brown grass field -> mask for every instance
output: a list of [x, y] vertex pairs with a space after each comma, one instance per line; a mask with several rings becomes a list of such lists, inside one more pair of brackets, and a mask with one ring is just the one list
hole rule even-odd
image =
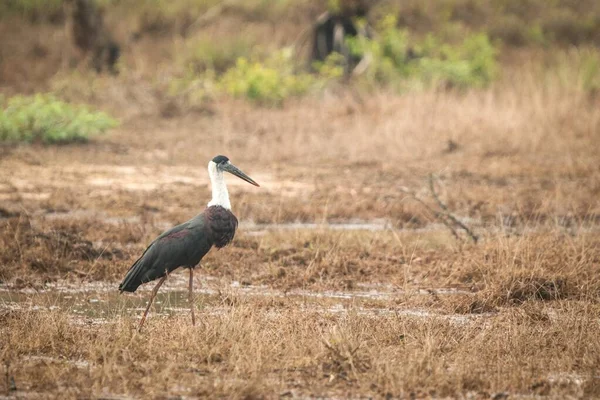
[[[600, 96], [582, 87], [579, 60], [592, 48], [508, 49], [501, 56], [502, 74], [489, 88], [463, 91], [433, 90], [399, 95], [384, 90], [365, 92], [341, 87], [287, 102], [280, 108], [256, 107], [242, 100], [220, 99], [190, 108], [173, 101], [161, 91], [174, 72], [170, 62], [183, 44], [169, 36], [143, 40], [124, 55], [125, 69], [116, 77], [66, 70], [60, 64], [61, 28], [50, 24], [29, 25], [0, 20], [0, 90], [8, 94], [57, 91], [64, 99], [89, 103], [118, 117], [121, 126], [89, 143], [62, 146], [2, 145], [0, 156], [0, 398], [190, 399], [201, 398], [414, 398], [533, 399], [600, 398]], [[229, 178], [232, 205], [241, 225], [232, 246], [211, 251], [197, 270], [195, 306], [200, 324], [191, 326], [185, 271], [174, 272], [163, 288], [142, 333], [135, 330], [152, 284], [132, 295], [117, 295], [118, 282], [155, 235], [203, 210], [211, 195], [205, 164], [216, 154], [224, 154], [262, 185], [260, 189]], [[480, 238], [475, 244], [461, 229], [455, 238], [436, 212], [440, 207], [428, 186], [430, 174], [439, 200]], [[270, 25], [256, 22], [250, 27], [257, 37], [268, 36]], [[272, 41], [284, 42], [302, 28], [299, 22]], [[218, 35], [219, 27], [206, 27], [209, 34]], [[224, 18], [222, 31], [235, 23]]]

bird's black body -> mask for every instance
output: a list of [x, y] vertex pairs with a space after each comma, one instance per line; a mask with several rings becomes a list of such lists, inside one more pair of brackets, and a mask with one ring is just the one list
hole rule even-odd
[[158, 291], [171, 272], [180, 267], [188, 268], [189, 274], [189, 297], [192, 325], [195, 325], [194, 303], [193, 296], [193, 275], [194, 269], [213, 246], [221, 249], [233, 240], [238, 223], [237, 219], [230, 210], [231, 206], [228, 193], [223, 174], [227, 172], [257, 187], [260, 185], [230, 162], [227, 156], [219, 155], [208, 162], [208, 173], [210, 178], [212, 190], [212, 198], [207, 207], [203, 212], [190, 220], [163, 233], [151, 243], [142, 255], [129, 269], [123, 281], [119, 287], [120, 292], [135, 292], [141, 284], [159, 279], [153, 290], [146, 308], [141, 318], [138, 330], [142, 327]]
[[131, 267], [119, 287], [119, 291], [134, 292], [142, 284], [162, 277], [180, 267], [194, 268], [213, 246], [221, 248], [232, 242], [238, 222], [231, 211], [220, 206], [209, 206], [205, 211], [188, 221], [166, 231], [153, 241], [143, 254]]

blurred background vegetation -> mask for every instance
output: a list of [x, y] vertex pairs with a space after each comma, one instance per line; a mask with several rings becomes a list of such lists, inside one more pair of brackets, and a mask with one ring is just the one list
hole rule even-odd
[[[104, 114], [96, 115], [91, 111], [75, 111], [63, 102], [86, 103], [113, 113], [119, 119], [127, 118], [134, 108], [157, 109], [164, 118], [193, 110], [205, 110], [212, 102], [230, 98], [240, 98], [262, 107], [282, 107], [292, 98], [321, 95], [349, 89], [360, 92], [387, 91], [400, 94], [412, 91], [433, 90], [467, 91], [488, 88], [501, 79], [507, 79], [509, 66], [525, 63], [539, 66], [540, 85], [550, 72], [563, 82], [595, 96], [600, 88], [600, 2], [593, 0], [395, 0], [371, 2], [365, 15], [351, 16], [356, 27], [368, 26], [372, 35], [347, 37], [344, 44], [352, 57], [369, 60], [359, 74], [347, 74], [347, 59], [335, 53], [320, 61], [309, 60], [314, 23], [323, 12], [341, 13], [360, 2], [339, 0], [320, 1], [306, 0], [96, 0], [106, 31], [119, 47], [118, 75], [97, 74], [66, 50], [71, 45], [67, 30], [69, 16], [62, 0], [4, 0], [0, 5], [0, 86], [6, 98], [1, 103], [5, 110], [0, 116], [0, 141], [31, 140], [39, 136], [45, 142], [80, 140], [114, 126], [114, 120]], [[71, 121], [66, 125], [53, 122], [61, 113]], [[65, 133], [58, 135], [52, 127], [67, 126]], [[45, 97], [9, 97], [31, 95], [40, 92], [46, 93]], [[22, 133], [28, 126], [35, 126], [37, 130]], [[37, 128], [45, 124], [51, 128]]]

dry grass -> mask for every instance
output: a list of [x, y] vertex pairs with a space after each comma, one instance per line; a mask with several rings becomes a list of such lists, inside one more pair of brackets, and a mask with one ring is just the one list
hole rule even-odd
[[[295, 288], [324, 289], [352, 289], [361, 283], [387, 283], [406, 290], [442, 287], [459, 287], [476, 292], [474, 301], [491, 307], [522, 303], [528, 300], [544, 300], [573, 299], [597, 302], [600, 297], [600, 277], [597, 273], [600, 262], [600, 241], [594, 232], [583, 231], [573, 236], [557, 231], [532, 233], [524, 235], [488, 234], [479, 245], [457, 243], [444, 230], [418, 234], [407, 232], [334, 231], [323, 228], [314, 230], [267, 231], [258, 236], [240, 233], [232, 245], [224, 250], [211, 252], [203, 261], [201, 269], [205, 275], [256, 285], [265, 285], [286, 290]], [[61, 279], [93, 281], [99, 280], [118, 281], [148, 243], [160, 231], [153, 227], [142, 233], [140, 227], [127, 224], [115, 225], [92, 220], [70, 221], [46, 221], [33, 228], [30, 223], [4, 222], [0, 244], [3, 268], [0, 272], [0, 279], [5, 282], [38, 286], [45, 281]]]
[[[208, 255], [199, 276], [217, 278], [208, 284], [218, 292], [197, 299], [203, 324], [192, 328], [188, 316], [177, 311], [169, 316], [152, 314], [143, 334], [136, 333], [137, 313], [134, 319], [122, 299], [119, 304], [110, 303], [102, 320], [76, 316], [73, 309], [41, 294], [27, 296], [29, 303], [0, 307], [0, 357], [21, 393], [56, 394], [70, 398], [111, 396], [152, 397], [172, 396], [246, 398], [297, 396], [455, 397], [469, 395], [484, 398], [498, 395], [591, 398], [599, 395], [600, 342], [597, 338], [600, 288], [598, 235], [584, 231], [572, 236], [556, 230], [522, 235], [488, 234], [479, 245], [455, 243], [449, 233], [371, 232], [320, 230], [271, 232], [260, 236], [240, 234], [231, 247]], [[3, 278], [15, 284], [10, 291], [26, 286], [43, 289], [39, 279], [66, 279], [72, 282], [118, 279], [153, 234], [133, 227], [86, 221], [45, 221], [34, 224], [10, 222], [2, 230]], [[359, 290], [364, 284], [394, 288], [391, 297], [346, 300], [281, 295], [296, 287], [322, 294], [327, 289]], [[228, 288], [233, 279], [245, 284], [264, 284], [282, 290], [252, 297]], [[456, 287], [466, 292], [453, 295], [438, 294], [436, 288]], [[101, 239], [104, 253], [114, 255], [104, 258], [97, 242]], [[430, 289], [430, 295], [419, 294], [418, 289]]]
[[[22, 393], [78, 398], [126, 395], [142, 398], [191, 397], [264, 398], [296, 396], [453, 397], [589, 398], [600, 398], [598, 320], [600, 297], [600, 168], [600, 111], [598, 96], [582, 84], [582, 61], [589, 50], [505, 53], [502, 77], [489, 89], [463, 92], [365, 93], [341, 89], [288, 103], [280, 109], [256, 108], [244, 102], [225, 100], [189, 110], [164, 100], [164, 84], [177, 73], [170, 63], [183, 44], [170, 37], [143, 38], [126, 58], [122, 74], [116, 78], [59, 71], [59, 28], [42, 24], [33, 29], [0, 24], [3, 87], [8, 94], [55, 88], [68, 100], [89, 102], [118, 116], [123, 124], [109, 136], [85, 146], [50, 147], [36, 146], [0, 148], [0, 279], [7, 293], [27, 296], [27, 301], [16, 308], [0, 302], [0, 355]], [[105, 282], [115, 285], [145, 246], [166, 227], [190, 218], [204, 207], [209, 197], [205, 164], [209, 158], [222, 152], [263, 185], [260, 191], [231, 181], [232, 204], [243, 225], [231, 247], [208, 254], [197, 274], [210, 293], [196, 300], [204, 324], [191, 328], [187, 314], [151, 314], [146, 331], [137, 335], [127, 300], [144, 297], [122, 297], [101, 321], [80, 316], [30, 289], [46, 289], [52, 280], [74, 284]], [[439, 197], [482, 238], [477, 245], [454, 239], [423, 206], [406, 195], [407, 188], [434, 205], [425, 180], [432, 173], [439, 177]], [[250, 223], [349, 222], [386, 219], [389, 229], [378, 231], [315, 229], [265, 230]], [[263, 295], [250, 296], [229, 287], [232, 280], [244, 285], [265, 285]], [[389, 289], [387, 297], [359, 299], [350, 295], [376, 287]], [[332, 290], [348, 292], [351, 300], [297, 295], [301, 290], [315, 296]], [[294, 36], [294, 26], [273, 39], [279, 44]], [[257, 22], [258, 41], [271, 31]], [[46, 51], [27, 51], [17, 38]], [[446, 296], [441, 288], [459, 288], [461, 292]], [[175, 276], [171, 285], [185, 287]]]
[[335, 317], [293, 309], [267, 310], [245, 305], [234, 305], [222, 314], [204, 316], [202, 325], [192, 329], [186, 317], [153, 318], [143, 335], [136, 334], [131, 319], [115, 317], [100, 325], [74, 324], [65, 312], [16, 312], [4, 316], [1, 330], [3, 335], [2, 358], [8, 362], [19, 385], [32, 392], [50, 393], [58, 390], [71, 397], [123, 394], [131, 396], [203, 396], [237, 398], [276, 397], [280, 395], [397, 396], [435, 397], [458, 396], [469, 392], [480, 398], [507, 391], [512, 395], [537, 393], [555, 398], [563, 396], [588, 397], [597, 395], [600, 345], [597, 339], [597, 307], [574, 302], [560, 302], [549, 308], [542, 304], [530, 304], [527, 308], [507, 309], [493, 317], [465, 323], [457, 323], [441, 318], [423, 318], [404, 316], [363, 316], [351, 311]]

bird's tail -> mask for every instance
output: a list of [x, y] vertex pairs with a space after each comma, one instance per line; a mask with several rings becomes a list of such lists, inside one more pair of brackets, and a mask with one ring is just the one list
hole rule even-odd
[[130, 268], [125, 277], [123, 281], [119, 286], [119, 290], [121, 293], [125, 291], [128, 292], [135, 292], [139, 286], [143, 283], [142, 278], [144, 271], [145, 271], [143, 259], [143, 254]]

